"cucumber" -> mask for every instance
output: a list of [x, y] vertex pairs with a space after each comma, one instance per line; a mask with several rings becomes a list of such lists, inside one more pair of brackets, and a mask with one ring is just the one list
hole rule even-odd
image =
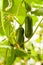
[[21, 25], [17, 30], [16, 41], [21, 47], [24, 41], [24, 30]]
[[32, 30], [33, 32], [32, 25], [32, 20], [31, 16], [26, 16], [25, 19], [25, 35], [28, 39], [29, 38], [32, 36]]

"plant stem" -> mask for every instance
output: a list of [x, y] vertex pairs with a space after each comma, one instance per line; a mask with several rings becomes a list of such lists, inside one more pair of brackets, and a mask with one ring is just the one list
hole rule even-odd
[[[1, 0], [2, 6], [1, 6], [1, 23], [2, 23], [2, 27], [5, 34], [7, 33], [5, 32], [5, 28], [4, 28], [4, 12], [3, 12], [3, 0]], [[7, 50], [6, 50], [5, 60], [7, 55]], [[4, 46], [2, 46], [2, 47], [0, 46], [0, 48], [3, 48]], [[8, 48], [7, 49], [8, 49]], [[6, 62], [5, 63], [6, 63]]]
[[22, 26], [24, 24], [20, 24], [16, 17], [14, 17], [14, 18], [18, 24]]
[[4, 25], [3, 22], [4, 24], [4, 19], [3, 14], [4, 16], [3, 9], [3, 0], [0, 2], [2, 3], [1, 12], [1, 21], [4, 33], [5, 33]]
[[43, 18], [42, 18], [40, 22], [38, 24], [35, 30], [30, 38], [29, 40], [28, 38], [28, 40], [23, 43], [26, 43], [27, 42], [32, 38], [36, 31], [40, 23], [42, 22]]
[[11, 49], [11, 46], [4, 45], [0, 45], [0, 48]]

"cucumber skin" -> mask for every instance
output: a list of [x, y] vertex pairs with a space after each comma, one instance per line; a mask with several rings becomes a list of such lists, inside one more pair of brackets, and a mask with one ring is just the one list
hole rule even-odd
[[33, 32], [32, 27], [32, 18], [30, 16], [26, 16], [25, 19], [25, 35], [28, 39], [29, 38], [32, 36], [32, 30]]
[[24, 40], [24, 29], [20, 26], [17, 30], [17, 34], [16, 39], [17, 43], [21, 46], [23, 44]]

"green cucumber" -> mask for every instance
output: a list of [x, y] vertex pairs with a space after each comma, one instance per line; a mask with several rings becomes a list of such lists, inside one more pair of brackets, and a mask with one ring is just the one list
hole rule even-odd
[[21, 46], [23, 44], [24, 40], [24, 30], [21, 25], [17, 30], [16, 40], [19, 45]]
[[25, 35], [28, 39], [29, 38], [32, 36], [32, 30], [33, 32], [32, 25], [32, 20], [31, 16], [26, 16], [25, 19]]

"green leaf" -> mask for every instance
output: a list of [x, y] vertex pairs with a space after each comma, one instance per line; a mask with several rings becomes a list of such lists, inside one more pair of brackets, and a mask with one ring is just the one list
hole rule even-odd
[[3, 45], [8, 45], [8, 41], [9, 40], [5, 39], [0, 42], [0, 46]]
[[[24, 19], [26, 15], [26, 12], [24, 4], [23, 5], [21, 0], [16, 1], [18, 0], [11, 0], [12, 3], [12, 7], [8, 10], [4, 12], [9, 13], [10, 13], [17, 16], [19, 20], [19, 23], [22, 24], [24, 23]], [[5, 1], [6, 1], [7, 0], [5, 0]], [[9, 1], [10, 1], [10, 0], [9, 0]]]
[[27, 50], [32, 50], [34, 47], [32, 43], [30, 42], [29, 42], [25, 44], [25, 48], [29, 49]]
[[6, 49], [4, 48], [0, 48], [0, 58], [3, 57], [5, 57], [6, 53]]
[[16, 57], [18, 57], [23, 58], [29, 55], [24, 51], [21, 49], [15, 49], [15, 52], [14, 50]]
[[40, 0], [26, 0], [30, 5], [30, 3], [33, 4], [31, 3], [38, 4], [43, 4], [43, 0], [38, 1]]
[[24, 22], [25, 16], [17, 16], [17, 17], [19, 21], [18, 20], [19, 24], [23, 25], [21, 24], [24, 24], [25, 20]]
[[32, 3], [32, 0], [27, 0], [25, 1], [29, 3], [29, 4]]
[[40, 0], [34, 0], [32, 1], [38, 4], [43, 4], [43, 0], [38, 1]]
[[8, 7], [9, 3], [8, 4], [8, 0], [3, 0], [3, 9], [5, 12], [5, 8]]
[[24, 51], [21, 49], [14, 49], [12, 46], [11, 48], [11, 53], [9, 57], [8, 57], [6, 61], [6, 65], [13, 65], [11, 64], [15, 61], [16, 57], [19, 57], [23, 59], [25, 57], [29, 55]]
[[[41, 60], [43, 60], [43, 53], [39, 56], [41, 56]], [[43, 51], [43, 50], [42, 49], [42, 51]]]
[[15, 48], [11, 47], [11, 53], [9, 57], [7, 57], [6, 62], [6, 64], [4, 65], [12, 65], [14, 61], [16, 58], [15, 54], [14, 49]]
[[38, 20], [38, 17], [34, 15], [32, 16], [33, 24], [34, 26], [35, 24]]
[[26, 10], [23, 2], [23, 4], [20, 3], [18, 10], [17, 17], [19, 21], [20, 24], [24, 24], [24, 20], [26, 15]]
[[39, 26], [42, 28], [43, 28], [43, 22], [41, 22]]
[[41, 9], [36, 9], [36, 10], [31, 12], [31, 13], [36, 15], [39, 16], [43, 16], [43, 8], [39, 8]]
[[36, 61], [37, 59], [37, 54], [33, 48], [31, 51], [31, 52], [32, 59], [33, 57]]
[[32, 3], [32, 7], [35, 8], [42, 8], [42, 5], [38, 4], [35, 5], [35, 3]]
[[9, 41], [11, 45], [14, 45], [16, 43], [15, 36], [15, 32], [13, 32], [9, 38]]
[[41, 55], [39, 54], [37, 54], [37, 57], [38, 61], [41, 61]]
[[40, 43], [42, 39], [42, 37], [40, 35], [36, 40], [37, 43]]
[[[6, 3], [3, 4], [4, 7], [7, 6], [7, 7], [5, 8], [5, 10], [4, 10], [6, 13], [10, 13], [14, 15], [16, 15], [17, 14], [17, 10], [18, 10], [19, 4], [20, 4], [21, 0], [19, 0], [17, 1], [17, 0], [9, 0], [9, 2], [8, 2], [8, 0], [7, 0], [7, 2], [6, 2], [6, 0], [4, 2]], [[7, 4], [4, 6], [4, 4]], [[7, 2], [8, 2], [8, 3]], [[8, 4], [9, 3], [9, 4]], [[8, 5], [8, 6], [7, 5]]]
[[12, 33], [14, 28], [11, 23], [12, 22], [8, 21], [7, 16], [5, 13], [4, 17], [3, 24], [5, 35], [8, 36]]

